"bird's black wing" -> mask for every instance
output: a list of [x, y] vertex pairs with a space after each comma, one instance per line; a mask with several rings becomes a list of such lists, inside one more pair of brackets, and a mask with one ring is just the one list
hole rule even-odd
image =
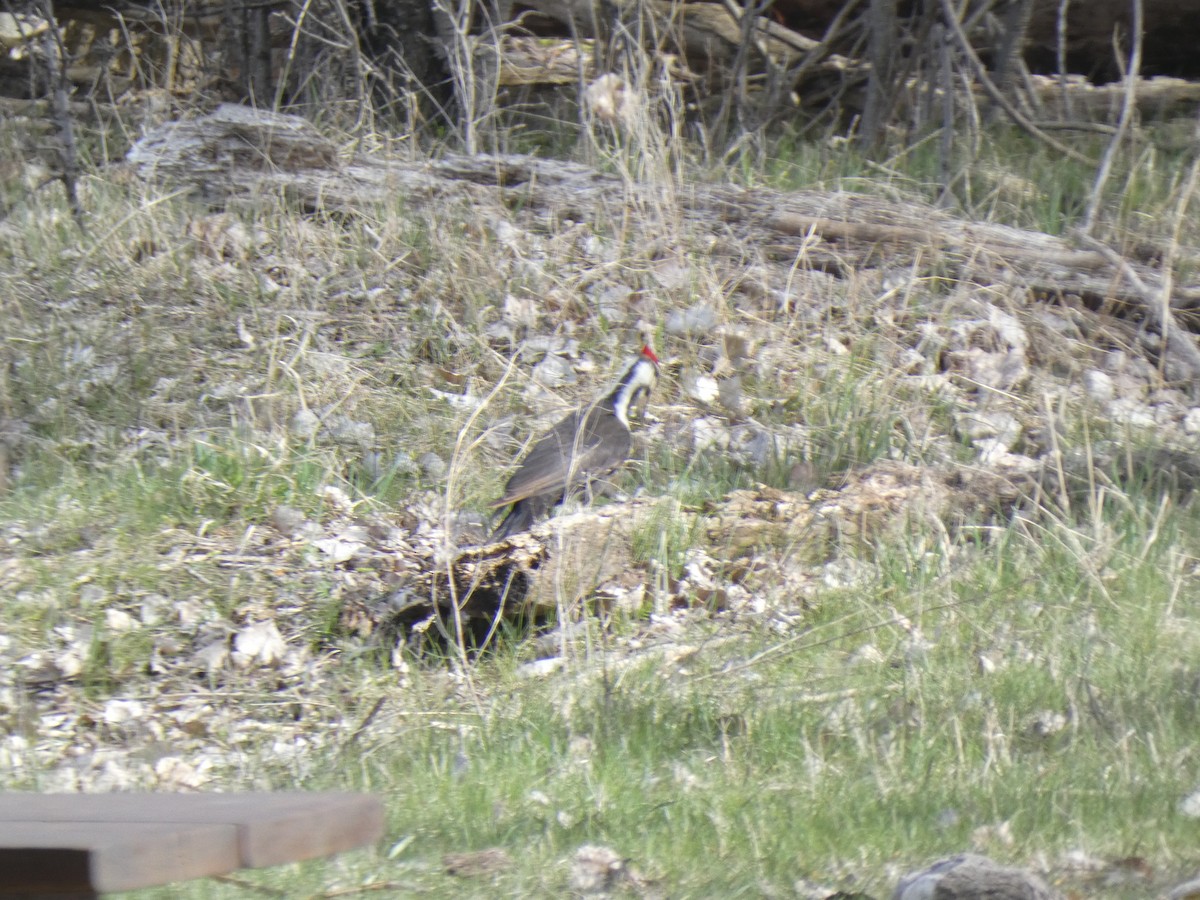
[[629, 433], [622, 428], [603, 430], [595, 428], [596, 419], [591, 414], [581, 432], [579, 425], [581, 415], [577, 413], [564, 420], [535, 444], [506, 485], [504, 495], [491, 505], [495, 508], [544, 494], [559, 494], [568, 488], [568, 474], [571, 487], [580, 484], [600, 469], [608, 470], [628, 456], [630, 445]]

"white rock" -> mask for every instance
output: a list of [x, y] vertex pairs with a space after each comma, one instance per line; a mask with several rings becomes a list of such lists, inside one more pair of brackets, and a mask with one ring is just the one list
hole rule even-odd
[[431, 451], [422, 455], [418, 461], [422, 473], [428, 478], [434, 480], [439, 480], [445, 477], [448, 468], [446, 462], [437, 454]]
[[54, 664], [62, 678], [71, 678], [79, 676], [83, 672], [85, 650], [77, 646], [73, 646], [55, 656]]
[[146, 712], [145, 704], [136, 700], [128, 700], [110, 699], [105, 704], [102, 715], [103, 721], [110, 726], [121, 726], [142, 718]]
[[1153, 429], [1156, 425], [1156, 419], [1152, 411], [1142, 403], [1138, 401], [1119, 398], [1108, 404], [1108, 413], [1113, 423], [1144, 429]]
[[1129, 354], [1121, 350], [1113, 350], [1108, 353], [1104, 360], [1104, 367], [1111, 375], [1122, 375], [1130, 377], [1136, 381], [1146, 383], [1156, 379], [1157, 372], [1153, 364], [1139, 356]]
[[148, 593], [142, 599], [139, 614], [141, 625], [150, 626], [156, 625], [165, 620], [172, 606], [171, 602], [166, 596], [156, 593]]
[[612, 73], [605, 73], [587, 86], [585, 93], [585, 101], [594, 116], [604, 122], [611, 124], [629, 124], [635, 118], [639, 105], [636, 96], [623, 79]]
[[342, 513], [350, 513], [354, 511], [354, 503], [345, 491], [335, 485], [325, 485], [320, 489], [319, 494], [325, 501]]
[[743, 400], [742, 381], [740, 376], [734, 376], [721, 380], [718, 386], [718, 393], [722, 407], [737, 415], [741, 415], [743, 411]]
[[624, 284], [619, 283], [604, 286], [595, 292], [594, 299], [596, 306], [603, 317], [614, 322], [621, 322], [628, 318], [630, 305], [634, 292], [632, 288]]
[[544, 357], [532, 370], [533, 377], [543, 386], [552, 388], [567, 384], [572, 384], [577, 380], [574, 366], [570, 360], [555, 354], [551, 354]]
[[846, 666], [856, 666], [867, 665], [876, 666], [886, 662], [886, 656], [873, 644], [864, 644], [850, 653], [845, 660]]
[[470, 393], [456, 393], [444, 391], [433, 388], [428, 388], [430, 394], [436, 398], [442, 400], [455, 409], [471, 412], [479, 408], [484, 402], [483, 398]]
[[375, 432], [372, 424], [365, 422], [356, 422], [344, 416], [335, 416], [328, 424], [328, 431], [330, 435], [336, 442], [345, 445], [370, 447], [375, 444]]
[[503, 302], [503, 315], [506, 320], [520, 327], [531, 328], [536, 325], [540, 311], [535, 301], [530, 297], [519, 298], [512, 294], [507, 294]]
[[738, 425], [730, 429], [730, 440], [728, 449], [731, 457], [740, 464], [757, 469], [762, 469], [774, 460], [782, 457], [786, 449], [785, 444], [777, 436], [762, 428], [751, 425]]
[[725, 449], [730, 445], [730, 431], [721, 419], [714, 417], [703, 417], [692, 421], [691, 426], [693, 450], [698, 452], [712, 448]]
[[312, 411], [306, 408], [297, 411], [292, 418], [290, 425], [290, 429], [294, 435], [306, 439], [315, 435], [320, 426], [320, 418]]
[[1178, 805], [1179, 812], [1186, 817], [1191, 818], [1200, 818], [1200, 790], [1196, 790], [1181, 799]]
[[719, 391], [718, 383], [712, 376], [700, 374], [691, 369], [685, 369], [680, 375], [680, 383], [685, 395], [707, 405], [717, 398]]
[[561, 657], [552, 657], [533, 661], [520, 665], [517, 670], [517, 675], [522, 678], [541, 678], [558, 671], [564, 666], [565, 660]]
[[496, 219], [492, 224], [494, 234], [498, 242], [514, 250], [522, 249], [528, 240], [528, 236], [526, 232], [505, 219]]
[[650, 272], [662, 288], [669, 291], [684, 289], [691, 283], [694, 276], [693, 267], [671, 259], [657, 261]]
[[1012, 475], [1033, 473], [1042, 468], [1042, 463], [1028, 456], [1021, 454], [1006, 453], [992, 463], [993, 467], [999, 470], [1007, 472]]
[[1110, 375], [1098, 369], [1091, 369], [1083, 374], [1083, 383], [1084, 389], [1090, 399], [1098, 403], [1107, 403], [1115, 397], [1115, 383]]
[[977, 450], [979, 463], [984, 466], [993, 467], [1002, 462], [1009, 454], [1009, 447], [1004, 441], [994, 438], [986, 438], [974, 441], [973, 445]]
[[1181, 884], [1172, 889], [1167, 896], [1169, 900], [1197, 900], [1200, 896], [1200, 879], [1194, 879]]
[[571, 862], [570, 884], [572, 891], [578, 895], [601, 895], [608, 896], [626, 877], [626, 868], [623, 859], [610, 848], [594, 845], [584, 845], [577, 850]]
[[954, 427], [959, 436], [971, 441], [978, 447], [980, 441], [990, 440], [1002, 446], [1006, 450], [1011, 449], [1021, 435], [1021, 424], [1013, 414], [1005, 411], [969, 411], [959, 413], [954, 416]]
[[1050, 737], [1065, 730], [1069, 723], [1068, 717], [1060, 711], [1054, 710], [1041, 710], [1034, 714], [1026, 727], [1026, 731], [1029, 736], [1037, 738], [1043, 738]]
[[266, 666], [274, 665], [282, 659], [287, 650], [287, 644], [274, 622], [265, 621], [250, 625], [240, 630], [234, 637], [233, 662], [240, 668], [248, 668], [255, 665]]
[[894, 363], [896, 370], [904, 374], [913, 376], [929, 374], [930, 367], [929, 362], [922, 354], [911, 348], [903, 348]]
[[229, 660], [230, 654], [227, 644], [224, 640], [217, 640], [202, 646], [195, 654], [193, 658], [196, 665], [203, 668], [210, 674], [225, 667]]
[[340, 536], [320, 539], [313, 541], [314, 546], [329, 557], [335, 563], [343, 563], [353, 558], [365, 546], [362, 542], [354, 540], [347, 540]]
[[11, 48], [26, 42], [33, 42], [35, 38], [50, 30], [49, 23], [44, 19], [25, 14], [16, 14], [4, 11], [0, 16], [0, 47]]
[[194, 764], [177, 756], [165, 756], [154, 762], [154, 772], [160, 787], [196, 789], [202, 787], [208, 780], [207, 773], [213, 767], [210, 760], [201, 760], [198, 764]]
[[1025, 328], [1016, 317], [1000, 308], [995, 306], [990, 306], [988, 316], [989, 322], [995, 330], [999, 338], [1014, 349], [1025, 349], [1028, 345], [1028, 336]]
[[669, 314], [665, 323], [665, 329], [668, 334], [679, 336], [695, 336], [707, 334], [716, 327], [718, 319], [716, 312], [708, 305], [697, 305], [683, 311], [675, 311]]
[[484, 336], [494, 343], [498, 344], [513, 343], [516, 339], [516, 332], [512, 325], [502, 320], [497, 320], [487, 324], [484, 329]]
[[573, 359], [580, 356], [579, 340], [560, 334], [534, 334], [528, 336], [524, 342], [524, 348], [527, 354], [534, 354], [539, 353], [557, 355]]
[[89, 583], [84, 585], [80, 588], [79, 599], [80, 604], [85, 607], [94, 605], [104, 600], [108, 593], [98, 585]]
[[105, 625], [108, 630], [115, 632], [127, 632], [133, 630], [136, 626], [136, 621], [129, 613], [122, 610], [109, 608], [105, 612]]

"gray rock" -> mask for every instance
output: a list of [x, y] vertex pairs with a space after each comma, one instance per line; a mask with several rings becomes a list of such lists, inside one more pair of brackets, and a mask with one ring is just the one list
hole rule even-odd
[[1111, 402], [1108, 407], [1108, 414], [1112, 422], [1142, 429], [1153, 429], [1156, 425], [1156, 420], [1151, 409], [1141, 402], [1133, 399], [1120, 398]]
[[320, 419], [314, 412], [305, 408], [297, 411], [292, 418], [290, 425], [290, 429], [294, 435], [307, 439], [315, 435], [320, 426]]
[[571, 862], [570, 884], [572, 891], [579, 895], [607, 895], [621, 885], [629, 875], [625, 861], [614, 851], [607, 847], [595, 845], [584, 845], [577, 850]]
[[416, 474], [419, 470], [419, 466], [408, 453], [401, 450], [396, 452], [390, 464], [390, 472], [400, 476], [411, 476]]
[[382, 453], [372, 450], [365, 450], [360, 463], [364, 473], [373, 480], [378, 480], [386, 473]]
[[291, 537], [297, 535], [304, 525], [306, 518], [303, 512], [290, 506], [277, 506], [270, 514], [271, 525], [283, 535]]
[[446, 462], [434, 452], [428, 452], [421, 456], [418, 462], [422, 472], [425, 476], [432, 480], [439, 480], [445, 476], [448, 468]]
[[369, 447], [375, 443], [375, 433], [373, 425], [367, 422], [357, 422], [341, 415], [332, 418], [327, 427], [330, 436], [338, 443], [343, 445]]
[[743, 404], [742, 380], [740, 376], [733, 376], [721, 380], [718, 386], [718, 394], [721, 405], [727, 410], [736, 416], [742, 415], [744, 411]]
[[983, 856], [968, 853], [938, 861], [925, 869], [902, 878], [892, 896], [892, 900], [1058, 900], [1062, 896], [1051, 889], [1038, 877], [1021, 869], [1002, 866]]
[[1123, 375], [1143, 383], [1149, 383], [1157, 379], [1157, 372], [1153, 364], [1140, 356], [1129, 354], [1121, 350], [1111, 350], [1105, 357], [1103, 363], [1105, 369], [1114, 376]]
[[1186, 433], [1192, 435], [1200, 433], [1200, 407], [1193, 407], [1187, 411], [1183, 419], [1183, 428]]
[[697, 336], [709, 333], [716, 327], [718, 319], [716, 311], [712, 307], [705, 305], [696, 305], [686, 310], [673, 312], [668, 315], [665, 324], [665, 329], [668, 334], [679, 336]]
[[150, 131], [127, 152], [127, 161], [139, 169], [145, 179], [155, 180], [164, 173], [190, 177], [198, 180], [222, 169], [230, 147], [254, 157], [259, 165], [274, 171], [295, 171], [306, 168], [331, 169], [337, 165], [338, 146], [321, 134], [314, 125], [300, 117], [276, 113], [236, 104], [222, 104], [211, 113], [194, 119], [173, 121]]
[[1197, 900], [1200, 896], [1200, 879], [1194, 879], [1181, 884], [1172, 889], [1167, 896], [1169, 900]]
[[960, 437], [975, 443], [986, 440], [995, 440], [1006, 450], [1011, 449], [1020, 437], [1022, 429], [1019, 420], [1013, 415], [1005, 411], [967, 411], [954, 414], [954, 429]]
[[1093, 369], [1083, 373], [1083, 387], [1089, 398], [1098, 403], [1107, 403], [1115, 397], [1115, 385], [1113, 379], [1109, 374], [1097, 369]]
[[758, 470], [763, 469], [771, 462], [782, 457], [786, 452], [786, 447], [778, 436], [765, 429], [750, 425], [737, 425], [730, 429], [729, 454], [737, 463]]
[[628, 318], [631, 302], [634, 292], [632, 288], [622, 283], [617, 283], [604, 286], [596, 290], [593, 295], [594, 303], [602, 316], [612, 322], [622, 322]]
[[569, 360], [559, 355], [549, 354], [533, 367], [532, 374], [539, 383], [549, 388], [553, 388], [566, 384], [573, 384], [577, 379], [573, 363]]
[[1000, 391], [1008, 391], [1019, 387], [1029, 379], [1030, 373], [1024, 352], [1019, 350], [1012, 350], [1005, 353], [992, 353], [973, 347], [956, 355], [961, 365], [961, 371], [971, 380], [980, 385]]

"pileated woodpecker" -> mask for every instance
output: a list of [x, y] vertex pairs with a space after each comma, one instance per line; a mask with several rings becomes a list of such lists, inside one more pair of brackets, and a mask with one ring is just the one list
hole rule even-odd
[[631, 448], [629, 412], [634, 403], [644, 405], [658, 378], [658, 358], [647, 344], [637, 359], [608, 396], [566, 417], [536, 443], [506, 484], [503, 496], [491, 505], [494, 510], [511, 504], [511, 508], [489, 539], [494, 542], [529, 529], [535, 520], [545, 515], [569, 495], [612, 472], [628, 458]]

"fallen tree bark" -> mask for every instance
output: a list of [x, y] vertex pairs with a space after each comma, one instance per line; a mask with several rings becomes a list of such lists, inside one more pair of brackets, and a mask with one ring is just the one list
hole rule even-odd
[[[304, 207], [348, 214], [402, 195], [410, 207], [450, 198], [496, 204], [554, 219], [622, 223], [644, 229], [647, 246], [658, 246], [666, 206], [675, 244], [708, 247], [709, 252], [747, 259], [751, 253], [774, 261], [784, 273], [795, 267], [818, 269], [843, 278], [857, 270], [882, 267], [981, 285], [1004, 285], [1056, 300], [1075, 295], [1088, 307], [1136, 310], [1140, 319], [1159, 315], [1148, 307], [1147, 297], [1159, 296], [1164, 284], [1153, 247], [1136, 259], [1121, 259], [1046, 233], [960, 218], [919, 201], [903, 202], [837, 191], [780, 191], [724, 185], [636, 183], [574, 163], [523, 156], [448, 156], [428, 162], [362, 157], [340, 162], [334, 146], [303, 119], [224, 105], [208, 116], [161, 127], [138, 142], [127, 157], [143, 177], [191, 185], [210, 202], [235, 202], [265, 194], [289, 196]], [[1158, 349], [1178, 381], [1200, 382], [1200, 356], [1171, 342]], [[1200, 305], [1200, 280], [1170, 284], [1169, 309], [1190, 314]], [[1200, 250], [1187, 246], [1177, 257], [1187, 271], [1199, 270]], [[1165, 331], [1192, 338], [1179, 322], [1167, 322]], [[630, 209], [647, 211], [645, 223], [628, 215]]]

